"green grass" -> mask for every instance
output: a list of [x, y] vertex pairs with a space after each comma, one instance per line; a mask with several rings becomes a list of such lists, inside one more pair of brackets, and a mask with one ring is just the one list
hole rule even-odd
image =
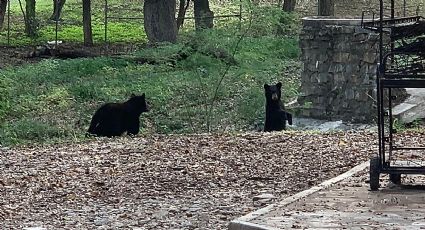
[[[231, 21], [224, 26], [202, 32], [184, 32], [180, 34], [179, 43], [144, 49], [125, 57], [113, 58], [103, 57], [87, 59], [59, 60], [48, 59], [38, 63], [0, 70], [0, 141], [2, 145], [53, 142], [82, 139], [88, 127], [92, 114], [102, 103], [124, 101], [133, 93], [140, 94], [144, 92], [152, 108], [150, 112], [142, 115], [142, 133], [189, 133], [257, 130], [261, 128], [264, 118], [264, 100], [263, 83], [273, 84], [280, 80], [284, 84], [283, 98], [286, 102], [297, 95], [299, 85], [298, 40], [293, 36], [277, 36], [271, 28], [280, 23], [264, 19], [253, 23], [252, 27], [241, 42], [233, 60], [232, 55], [240, 35], [238, 21]], [[137, 64], [133, 59], [145, 59], [154, 60], [156, 64]], [[186, 59], [172, 62], [182, 51], [189, 55]], [[218, 85], [229, 62], [230, 69], [223, 79], [222, 84]], [[245, 19], [242, 26], [243, 30], [248, 27]], [[260, 23], [266, 31], [260, 31]]]
[[[10, 41], [10, 44], [16, 46], [38, 44], [55, 39], [55, 23], [49, 20], [50, 15], [52, 14], [53, 8], [51, 0], [38, 0], [36, 3], [36, 16], [39, 23], [38, 37], [33, 39], [26, 37], [24, 31], [23, 16], [18, 1], [11, 1]], [[82, 5], [81, 1], [73, 0], [67, 0], [62, 11], [61, 17], [62, 21], [58, 24], [58, 39], [67, 42], [83, 42], [82, 15]], [[146, 35], [143, 28], [143, 20], [121, 20], [109, 19], [108, 24], [108, 42], [147, 42]], [[127, 1], [109, 0], [108, 3], [110, 5], [109, 16], [118, 16], [143, 17], [142, 13], [143, 5], [138, 1]], [[104, 42], [104, 1], [92, 1], [92, 21], [93, 39], [95, 43], [99, 43]], [[5, 18], [4, 29], [0, 33], [0, 45], [7, 45], [7, 18]], [[26, 1], [22, 1], [24, 9]]]

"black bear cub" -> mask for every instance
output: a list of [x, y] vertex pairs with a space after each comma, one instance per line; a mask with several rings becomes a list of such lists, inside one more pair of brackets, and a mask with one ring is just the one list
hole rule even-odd
[[265, 132], [286, 130], [286, 120], [292, 126], [292, 114], [286, 112], [283, 104], [281, 101], [281, 91], [282, 83], [280, 82], [275, 85], [264, 84], [265, 95], [266, 99], [266, 117], [264, 129]]
[[109, 103], [105, 104], [98, 109], [93, 116], [91, 122], [90, 126], [87, 132], [87, 135], [92, 134], [92, 135], [109, 137], [122, 135], [125, 131], [128, 134], [136, 135], [139, 131], [140, 122], [139, 119], [141, 113], [150, 111], [147, 105], [144, 92], [141, 96], [135, 96], [133, 93], [129, 100], [123, 103]]

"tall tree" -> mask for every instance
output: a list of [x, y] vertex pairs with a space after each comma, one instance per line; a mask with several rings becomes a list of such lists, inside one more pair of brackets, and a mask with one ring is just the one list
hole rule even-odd
[[0, 0], [0, 30], [2, 30], [5, 16], [6, 14], [7, 2], [9, 1], [5, 0]]
[[55, 20], [55, 21], [60, 19], [61, 12], [66, 1], [67, 0], [53, 0], [53, 12], [50, 18], [50, 20]]
[[194, 0], [194, 8], [195, 24], [195, 28], [198, 29], [213, 28], [214, 12], [210, 10], [209, 4], [209, 0]]
[[89, 46], [93, 45], [92, 31], [91, 18], [91, 0], [83, 0], [83, 23], [84, 41], [84, 45]]
[[32, 38], [36, 37], [37, 35], [38, 22], [37, 22], [35, 9], [36, 5], [36, 1], [34, 0], [25, 0], [26, 4], [25, 11], [26, 18], [25, 16], [25, 30], [27, 35]]
[[144, 5], [144, 26], [148, 39], [151, 43], [162, 42], [166, 41], [175, 43], [177, 39], [177, 29], [175, 17], [176, 5], [176, 0], [145, 0]]
[[333, 16], [334, 14], [334, 0], [318, 0], [318, 15], [321, 16]]
[[283, 11], [287, 12], [291, 12], [294, 11], [296, 3], [296, 0], [284, 0], [283, 5]]

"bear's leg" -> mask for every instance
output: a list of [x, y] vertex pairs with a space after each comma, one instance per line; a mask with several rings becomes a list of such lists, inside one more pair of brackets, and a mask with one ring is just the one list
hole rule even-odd
[[122, 134], [119, 131], [119, 124], [116, 123], [118, 122], [111, 119], [110, 119], [100, 123], [96, 128], [96, 132], [95, 130], [97, 136], [104, 136], [109, 137], [118, 136]]
[[139, 133], [140, 123], [138, 116], [137, 118], [130, 120], [127, 127], [127, 133], [130, 135], [137, 135]]
[[125, 128], [121, 121], [117, 121], [112, 124], [111, 125], [110, 129], [109, 130], [108, 137], [115, 136], [120, 136], [125, 132]]
[[286, 120], [288, 120], [289, 125], [292, 125], [292, 114], [290, 113], [286, 113]]
[[88, 129], [87, 133], [96, 135], [99, 133], [97, 133], [100, 120], [100, 115], [98, 111], [96, 111], [96, 112], [93, 116], [91, 121], [89, 129]]

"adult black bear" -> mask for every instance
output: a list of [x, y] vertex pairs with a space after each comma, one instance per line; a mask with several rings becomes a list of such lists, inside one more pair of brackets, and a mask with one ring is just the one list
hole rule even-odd
[[119, 136], [126, 132], [129, 134], [136, 135], [139, 131], [139, 118], [141, 113], [150, 111], [145, 99], [145, 95], [144, 93], [140, 96], [135, 96], [133, 93], [129, 100], [123, 103], [109, 103], [105, 104], [98, 109], [95, 113], [91, 121], [90, 127], [86, 133], [91, 134], [98, 136], [107, 136], [105, 137]]
[[282, 83], [280, 82], [275, 85], [264, 84], [265, 93], [266, 101], [266, 117], [264, 129], [265, 132], [274, 131], [280, 131], [286, 129], [286, 120], [292, 126], [292, 114], [286, 112], [283, 104], [281, 101], [281, 91]]

